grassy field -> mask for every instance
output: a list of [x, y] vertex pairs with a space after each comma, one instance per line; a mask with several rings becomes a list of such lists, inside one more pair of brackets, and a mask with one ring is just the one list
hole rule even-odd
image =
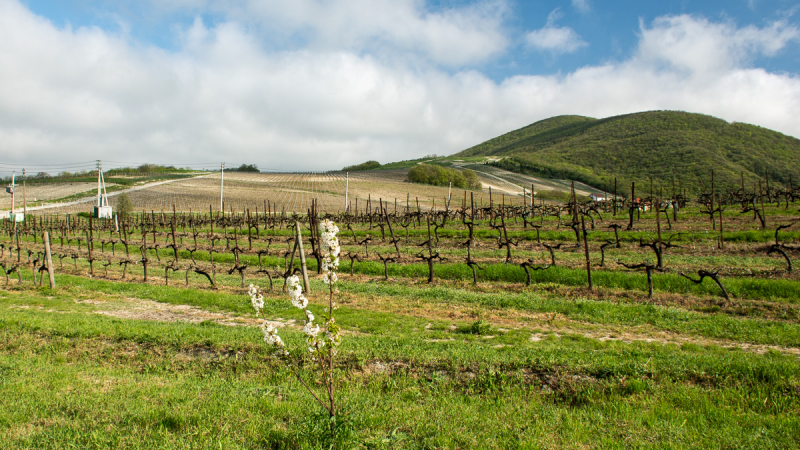
[[[36, 288], [22, 252], [20, 279], [15, 272], [0, 289], [0, 448], [219, 448], [270, 449], [745, 448], [800, 448], [800, 283], [781, 258], [764, 253], [774, 238], [774, 227], [800, 218], [794, 205], [767, 209], [768, 230], [756, 230], [750, 216], [725, 212], [724, 248], [718, 248], [718, 235], [696, 208], [687, 208], [663, 235], [680, 234], [679, 246], [664, 251], [665, 270], [654, 275], [655, 294], [648, 298], [645, 273], [621, 268], [616, 261], [636, 262], [654, 259], [651, 249], [639, 247], [639, 241], [656, 239], [652, 215], [644, 214], [633, 230], [621, 233], [621, 246], [606, 248], [606, 266], [599, 267], [599, 245], [615, 237], [608, 224], [626, 224], [626, 216], [606, 217], [589, 233], [595, 290], [587, 290], [582, 248], [574, 247], [575, 233], [553, 217], [541, 217], [540, 241], [565, 244], [556, 254], [557, 266], [533, 272], [530, 287], [519, 263], [529, 259], [544, 265], [551, 258], [530, 227], [508, 219], [509, 234], [515, 241], [512, 264], [503, 263], [506, 251], [497, 247], [498, 231], [479, 221], [471, 255], [484, 266], [475, 285], [464, 259], [467, 229], [457, 220], [440, 231], [436, 249], [447, 258], [435, 264], [435, 283], [426, 283], [428, 266], [414, 255], [428, 236], [425, 222], [394, 230], [402, 241], [399, 261], [388, 265], [388, 280], [376, 255], [396, 252], [377, 227], [361, 224], [339, 232], [343, 248], [336, 316], [343, 335], [335, 370], [339, 415], [332, 435], [329, 418], [285, 365], [270, 356], [247, 292], [236, 273], [227, 274], [235, 258], [225, 246], [248, 247], [247, 230], [215, 228], [213, 242], [204, 227], [196, 243], [189, 234], [181, 234], [178, 255], [183, 265], [193, 256], [196, 266], [210, 268], [209, 246], [215, 242], [216, 289], [193, 273], [186, 288], [182, 269], [165, 280], [165, 265], [174, 256], [163, 231], [156, 237], [160, 248], [147, 250], [151, 266], [147, 283], [140, 264], [129, 266], [122, 280], [122, 245], [98, 244], [118, 236], [96, 230], [94, 277], [82, 249], [53, 235], [57, 289]], [[260, 258], [265, 269], [283, 265], [291, 245], [289, 228], [261, 229], [239, 261], [249, 266], [246, 282], [268, 287], [256, 250], [271, 249]], [[264, 317], [277, 327], [290, 349], [304, 348], [303, 317], [281, 290], [283, 279], [274, 276], [275, 288], [265, 293]], [[328, 301], [314, 258], [308, 258], [311, 279], [310, 309], [320, 318]], [[731, 297], [727, 302], [712, 282], [695, 285], [677, 273], [717, 268]], [[307, 358], [299, 372], [318, 394], [323, 391]], [[796, 247], [800, 230], [782, 229], [780, 241]], [[17, 260], [7, 236], [2, 262]], [[42, 247], [26, 234], [20, 243], [25, 250]], [[348, 253], [359, 253], [351, 277]], [[372, 237], [370, 249], [356, 242]]]
[[[342, 282], [338, 318], [346, 332], [336, 372], [341, 413], [337, 436], [327, 434], [327, 417], [283, 366], [269, 357], [245, 295], [234, 290], [203, 294], [191, 289], [92, 280], [65, 275], [58, 277], [58, 292], [15, 287], [2, 292], [0, 378], [2, 439], [5, 448], [218, 448], [390, 448], [594, 448], [617, 447], [672, 448], [796, 448], [800, 434], [798, 345], [763, 344], [766, 335], [797, 335], [798, 323], [788, 321], [764, 334], [733, 331], [780, 323], [754, 319], [727, 320], [719, 314], [705, 314], [617, 299], [599, 299], [586, 293], [487, 285], [474, 288], [451, 282], [432, 286], [361, 279]], [[282, 324], [288, 344], [300, 345], [297, 311], [277, 292], [267, 300], [266, 316]], [[712, 338], [705, 330], [715, 323], [727, 332]], [[498, 296], [508, 300], [508, 305], [495, 305]], [[322, 292], [322, 284], [315, 282], [312, 290]]]

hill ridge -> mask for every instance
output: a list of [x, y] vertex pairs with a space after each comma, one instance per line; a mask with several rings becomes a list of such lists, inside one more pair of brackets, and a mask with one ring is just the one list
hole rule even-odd
[[758, 181], [767, 177], [774, 183], [788, 185], [800, 179], [800, 140], [766, 128], [740, 122], [730, 122], [711, 116], [697, 113], [658, 110], [631, 113], [599, 119], [576, 115], [561, 115], [535, 122], [456, 153], [453, 157], [495, 156], [503, 159], [492, 164], [514, 172], [546, 177], [574, 179], [607, 191], [613, 189], [615, 176], [619, 186], [652, 182], [655, 187], [667, 190], [683, 188], [696, 192], [708, 189], [708, 179], [713, 168], [715, 176], [715, 186], [723, 189], [740, 188], [743, 177], [746, 188], [752, 189]]

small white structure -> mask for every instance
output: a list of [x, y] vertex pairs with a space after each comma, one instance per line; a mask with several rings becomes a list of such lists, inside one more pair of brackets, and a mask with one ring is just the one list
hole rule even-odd
[[97, 160], [98, 178], [98, 185], [97, 204], [94, 208], [94, 212], [93, 216], [96, 218], [102, 218], [111, 219], [113, 215], [112, 207], [108, 203], [107, 195], [102, 170], [101, 161]]
[[7, 218], [14, 222], [24, 222], [24, 213], [17, 213], [14, 211], [15, 207], [15, 172], [12, 172], [12, 181], [11, 185], [6, 185], [6, 192], [12, 195], [11, 210], [9, 213], [8, 217], [2, 217], [3, 220]]
[[589, 198], [593, 201], [598, 202], [607, 200], [606, 196], [603, 194], [599, 194], [591, 193], [589, 196]]

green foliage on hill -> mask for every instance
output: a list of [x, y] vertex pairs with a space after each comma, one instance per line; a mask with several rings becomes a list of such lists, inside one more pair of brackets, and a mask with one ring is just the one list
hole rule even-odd
[[448, 186], [451, 182], [452, 186], [465, 189], [481, 189], [481, 184], [475, 172], [469, 169], [461, 170], [435, 165], [425, 164], [418, 164], [410, 169], [408, 173], [408, 180], [417, 183], [439, 186]]
[[[559, 202], [564, 203], [568, 203], [572, 201], [572, 197], [571, 193], [567, 191], [549, 190], [542, 189], [536, 192], [536, 199], [545, 200], [550, 200]], [[589, 196], [578, 195], [576, 193], [576, 199], [580, 202], [589, 201]]]
[[[155, 164], [146, 163], [136, 167], [127, 167], [113, 168], [104, 170], [104, 176], [115, 175], [120, 175], [129, 176], [135, 173], [143, 174], [166, 173], [183, 173], [196, 172], [195, 170], [188, 168], [178, 168], [172, 165], [166, 166]], [[94, 173], [96, 177], [96, 171], [90, 172], [80, 172], [83, 173]], [[79, 173], [74, 174], [78, 175]]]
[[341, 170], [346, 172], [355, 171], [361, 171], [381, 169], [381, 165], [379, 162], [372, 160], [359, 164], [345, 167]]
[[574, 179], [607, 191], [613, 190], [616, 176], [619, 192], [629, 192], [631, 182], [637, 182], [637, 193], [647, 193], [651, 177], [655, 188], [663, 187], [665, 195], [672, 192], [673, 179], [676, 187], [688, 188], [691, 193], [710, 190], [710, 173], [714, 170], [715, 189], [733, 189], [740, 187], [742, 174], [748, 190], [767, 175], [771, 183], [788, 185], [800, 182], [800, 140], [762, 127], [740, 123], [730, 123], [707, 115], [669, 111], [651, 111], [599, 119], [577, 116], [560, 116], [544, 120], [498, 137], [458, 153], [453, 157], [486, 156], [505, 157], [492, 164], [515, 172], [545, 177]]

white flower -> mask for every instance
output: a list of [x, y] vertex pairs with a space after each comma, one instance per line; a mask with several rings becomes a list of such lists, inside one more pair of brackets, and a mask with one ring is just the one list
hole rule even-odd
[[321, 248], [324, 255], [330, 255], [335, 262], [338, 267], [338, 256], [341, 250], [338, 240], [336, 236], [339, 231], [338, 227], [331, 221], [327, 219], [320, 223], [321, 229], [320, 237], [321, 241]]
[[322, 268], [323, 272], [328, 272], [333, 270], [338, 269], [339, 263], [339, 258], [331, 258], [330, 255], [326, 255], [322, 262]]
[[337, 274], [334, 272], [328, 272], [330, 273], [325, 273], [323, 279], [324, 283], [328, 284], [335, 283], [337, 282], [338, 278]]
[[302, 287], [299, 280], [298, 276], [294, 275], [287, 278], [288, 290], [293, 305], [299, 309], [303, 309], [308, 305], [308, 300], [303, 296], [302, 291]]
[[323, 281], [327, 284], [332, 285], [336, 283], [338, 278], [335, 272], [339, 265], [339, 260], [338, 256], [341, 250], [336, 234], [338, 233], [339, 229], [332, 221], [325, 219], [320, 224], [321, 231], [320, 236], [321, 241], [320, 246], [323, 254], [322, 265], [322, 270], [324, 273]]
[[[341, 343], [339, 328], [330, 316], [323, 327], [314, 323], [315, 317], [311, 311], [305, 309], [309, 303], [303, 294], [303, 289], [300, 278], [295, 274], [286, 278], [286, 288], [294, 306], [305, 311], [306, 321], [303, 328], [303, 332], [306, 336], [307, 347], [313, 361], [326, 354], [335, 355], [336, 351], [335, 347]], [[331, 292], [338, 292], [332, 285], [337, 282], [338, 277], [335, 271], [339, 266], [339, 256], [341, 249], [337, 236], [339, 229], [332, 221], [325, 219], [320, 223], [320, 248], [323, 254], [321, 263], [325, 282], [331, 285]], [[290, 363], [289, 354], [275, 327], [265, 322], [262, 326], [264, 339], [273, 349], [273, 354], [285, 358], [286, 362]], [[264, 304], [263, 298], [259, 291], [257, 286], [250, 285], [249, 290], [252, 304], [258, 313]], [[325, 307], [325, 312], [329, 313], [329, 308]]]
[[251, 303], [256, 311], [257, 316], [263, 308], [264, 306], [264, 300], [262, 295], [260, 294], [256, 294], [251, 297]]
[[275, 347], [275, 349], [283, 349], [285, 344], [277, 333], [277, 329], [271, 324], [265, 322], [262, 326], [262, 331], [264, 335], [264, 341], [269, 345]]
[[292, 304], [299, 309], [305, 309], [308, 304], [308, 300], [301, 294], [292, 300]]
[[303, 331], [306, 335], [310, 337], [314, 337], [318, 335], [320, 331], [319, 325], [314, 325], [313, 323], [309, 322], [304, 326]]

